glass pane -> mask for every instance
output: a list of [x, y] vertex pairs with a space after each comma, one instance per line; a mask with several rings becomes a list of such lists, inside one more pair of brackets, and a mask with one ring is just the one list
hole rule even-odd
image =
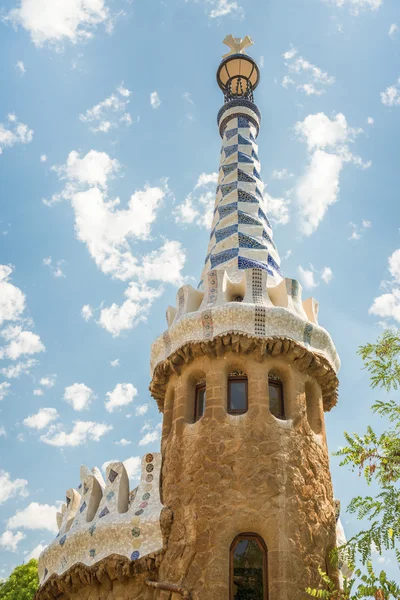
[[204, 387], [196, 389], [196, 393], [197, 397], [196, 398], [196, 410], [195, 419], [196, 421], [202, 417], [204, 413], [205, 409], [206, 393], [206, 389], [207, 388]]
[[264, 576], [263, 572], [264, 566], [264, 553], [255, 539], [243, 539], [239, 541], [234, 551], [233, 562], [233, 596], [234, 600], [264, 600]]
[[279, 417], [283, 417], [283, 391], [281, 385], [274, 385], [270, 383], [269, 386], [269, 405], [270, 411], [274, 416]]
[[240, 411], [247, 412], [247, 382], [243, 380], [230, 380], [229, 383], [229, 396], [230, 402], [229, 411]]

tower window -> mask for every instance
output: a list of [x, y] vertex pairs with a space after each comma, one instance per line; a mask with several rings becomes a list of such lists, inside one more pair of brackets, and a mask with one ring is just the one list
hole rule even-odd
[[280, 378], [275, 375], [270, 373], [268, 378], [269, 396], [269, 409], [271, 414], [280, 419], [284, 419], [285, 417], [284, 403], [283, 384]]
[[248, 411], [248, 386], [247, 377], [242, 375], [231, 375], [228, 379], [228, 413], [233, 414], [242, 414]]
[[231, 546], [230, 551], [230, 600], [268, 600], [267, 562], [267, 549], [264, 542], [258, 535], [251, 533], [244, 533], [236, 537]]
[[194, 423], [203, 417], [205, 411], [206, 395], [206, 384], [200, 384], [196, 386], [195, 393], [194, 419]]

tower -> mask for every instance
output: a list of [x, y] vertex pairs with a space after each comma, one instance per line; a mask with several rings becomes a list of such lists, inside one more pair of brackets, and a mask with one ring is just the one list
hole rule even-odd
[[283, 277], [265, 205], [257, 141], [262, 119], [253, 97], [261, 75], [255, 61], [243, 52], [253, 42], [228, 36], [223, 41], [231, 48], [218, 67], [217, 80], [225, 99], [217, 117], [222, 146], [214, 215], [204, 267], [197, 290], [187, 284], [177, 291], [177, 306], [167, 308], [167, 330], [151, 345], [151, 390], [163, 417], [161, 452], [144, 455], [139, 486], [132, 490], [122, 461], [108, 464], [105, 480], [98, 469], [81, 468], [81, 484], [66, 491], [66, 502], [57, 516], [59, 533], [39, 558], [40, 587], [35, 600], [176, 600], [181, 597], [197, 600], [302, 600], [307, 586], [317, 585], [319, 566], [336, 579], [338, 574], [328, 561], [330, 551], [336, 544], [335, 512], [323, 413], [336, 405], [339, 359], [329, 333], [318, 324], [318, 304], [312, 299], [303, 301], [301, 286], [296, 280]]
[[217, 117], [222, 143], [214, 216], [205, 263], [198, 290], [186, 285], [177, 292], [177, 307], [167, 309], [168, 330], [153, 343], [151, 360], [152, 374], [151, 390], [163, 414], [162, 457], [162, 501], [174, 514], [167, 550], [160, 568], [160, 579], [179, 583], [191, 591], [193, 599], [301, 600], [306, 587], [318, 583], [318, 566], [337, 576], [328, 563], [328, 555], [335, 543], [335, 514], [323, 413], [336, 403], [338, 356], [328, 333], [317, 323], [317, 304], [312, 298], [303, 302], [301, 286], [295, 279], [283, 278], [264, 201], [257, 142], [262, 119], [253, 97], [260, 75], [255, 61], [243, 52], [252, 40], [227, 37], [224, 41], [232, 48], [219, 65], [216, 77], [225, 99]]

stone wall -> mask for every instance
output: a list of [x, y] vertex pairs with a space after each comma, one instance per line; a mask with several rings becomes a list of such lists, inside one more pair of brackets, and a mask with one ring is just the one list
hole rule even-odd
[[[243, 532], [255, 532], [263, 538], [268, 548], [269, 600], [299, 600], [305, 598], [304, 588], [318, 583], [318, 566], [325, 569], [327, 552], [335, 545], [335, 516], [323, 417], [322, 400], [319, 385], [306, 373], [301, 373], [282, 357], [267, 357], [260, 363], [254, 357], [231, 353], [218, 358], [199, 357], [172, 378], [167, 389], [163, 433], [162, 502], [173, 510], [174, 519], [166, 553], [160, 567], [159, 580], [179, 583], [190, 589], [194, 600], [227, 600], [229, 596], [229, 547], [236, 535]], [[226, 413], [227, 377], [233, 370], [243, 370], [248, 376], [249, 409], [246, 414], [235, 416]], [[287, 420], [277, 420], [268, 409], [268, 372], [273, 369], [284, 382]], [[207, 386], [206, 412], [201, 420], [193, 424], [193, 411], [196, 382], [206, 377]], [[307, 412], [305, 393], [306, 384], [309, 396]], [[319, 434], [314, 433], [307, 418], [307, 414], [314, 428]]]

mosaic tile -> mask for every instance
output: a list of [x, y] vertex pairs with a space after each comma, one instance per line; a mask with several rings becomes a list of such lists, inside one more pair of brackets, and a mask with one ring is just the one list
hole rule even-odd
[[252, 145], [250, 140], [246, 138], [241, 134], [239, 134], [238, 137], [238, 144], [247, 145]]
[[229, 140], [234, 136], [238, 134], [238, 128], [232, 128], [234, 129], [227, 130], [225, 133], [225, 137], [228, 141]]
[[202, 314], [202, 319], [203, 335], [204, 339], [208, 339], [212, 338], [213, 334], [213, 327], [212, 312], [210, 308], [209, 310], [203, 311]]
[[238, 266], [239, 270], [242, 270], [252, 268], [256, 268], [265, 270], [269, 274], [273, 277], [274, 274], [264, 263], [254, 260], [249, 259], [244, 257], [238, 256]]
[[231, 173], [237, 169], [237, 163], [230, 163], [232, 164], [225, 165], [221, 165], [221, 168], [225, 176], [229, 175]]
[[253, 163], [253, 159], [251, 157], [240, 151], [238, 151], [238, 162], [241, 163]]
[[232, 213], [237, 211], [237, 202], [229, 204], [217, 208], [221, 219]]
[[231, 182], [233, 183], [223, 184], [221, 185], [221, 189], [222, 197], [224, 197], [226, 196], [237, 189], [238, 185], [238, 183], [236, 182]]
[[257, 304], [261, 304], [263, 300], [262, 287], [262, 270], [258, 269], [252, 269], [252, 297], [253, 303]]
[[215, 234], [216, 241], [219, 242], [228, 237], [238, 232], [238, 225], [232, 225], [228, 227], [226, 227], [216, 231]]
[[115, 481], [119, 474], [112, 469], [111, 468], [108, 478], [111, 483], [113, 483]]
[[234, 144], [230, 146], [226, 146], [224, 149], [224, 153], [226, 158], [230, 157], [232, 155], [236, 152], [238, 152], [238, 144]]
[[243, 202], [258, 204], [259, 200], [253, 195], [246, 191], [239, 189], [237, 190], [238, 196], [238, 201]]
[[261, 306], [256, 306], [254, 309], [254, 331], [255, 335], [258, 335], [265, 336], [266, 329], [265, 326], [266, 311], [265, 307]]
[[253, 183], [255, 182], [255, 178], [251, 175], [249, 174], [245, 171], [241, 169], [238, 169], [238, 181], [241, 182], [248, 182]]
[[231, 248], [233, 249], [226, 250], [222, 252], [220, 252], [212, 256], [211, 257], [211, 267], [214, 268], [220, 264], [221, 264], [237, 256], [240, 249], [236, 248]]
[[308, 323], [305, 325], [303, 339], [305, 344], [310, 345], [311, 343], [311, 338], [314, 328], [312, 324]]
[[212, 304], [216, 301], [218, 294], [218, 278], [217, 274], [213, 271], [212, 271], [208, 273], [208, 304]]
[[251, 236], [247, 235], [243, 233], [239, 232], [238, 236], [239, 240], [239, 247], [242, 248], [248, 248], [264, 250], [268, 248], [266, 244], [260, 242]]

